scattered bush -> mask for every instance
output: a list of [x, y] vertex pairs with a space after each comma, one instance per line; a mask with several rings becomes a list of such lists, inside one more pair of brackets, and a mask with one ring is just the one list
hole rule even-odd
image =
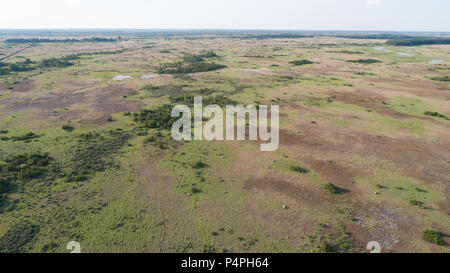
[[414, 206], [416, 206], [423, 209], [425, 208], [425, 204], [422, 202], [415, 200], [410, 200], [409, 203]]
[[27, 134], [20, 136], [15, 136], [11, 138], [14, 141], [24, 141], [28, 142], [32, 140], [33, 139], [39, 138], [40, 136], [32, 132], [28, 132]]
[[429, 116], [435, 117], [442, 118], [446, 120], [450, 120], [450, 117], [447, 116], [439, 113], [438, 112], [426, 111], [424, 114], [424, 115]]
[[63, 124], [62, 129], [68, 132], [71, 132], [75, 130], [75, 128], [73, 126], [69, 125], [64, 125]]
[[363, 64], [368, 64], [381, 63], [381, 61], [374, 59], [360, 59], [356, 60], [347, 60], [347, 62]]
[[360, 71], [362, 72], [356, 72], [355, 75], [366, 76], [377, 76], [373, 73], [368, 72], [364, 72]]
[[217, 53], [211, 50], [206, 50], [201, 53], [200, 54], [201, 57], [206, 58], [211, 58], [218, 57], [218, 55], [216, 54]]
[[333, 194], [337, 194], [338, 193], [338, 189], [335, 185], [331, 183], [327, 183], [327, 185], [326, 183], [324, 187], [329, 193]]
[[313, 64], [313, 62], [309, 60], [304, 59], [302, 60], [297, 60], [289, 62], [291, 64], [297, 66], [312, 64]]
[[443, 239], [442, 240], [442, 235], [439, 231], [431, 229], [426, 229], [422, 231], [422, 239], [425, 241], [439, 245], [443, 246], [445, 243]]
[[204, 163], [200, 160], [195, 160], [197, 161], [192, 162], [191, 167], [195, 169], [200, 169], [206, 167], [206, 164]]
[[304, 174], [311, 172], [309, 170], [303, 167], [297, 166], [291, 166], [290, 169], [292, 171]]
[[450, 76], [444, 76], [440, 77], [432, 77], [431, 80], [436, 81], [450, 82]]
[[194, 186], [192, 186], [190, 190], [191, 193], [193, 194], [197, 194], [202, 192], [201, 189], [198, 188]]

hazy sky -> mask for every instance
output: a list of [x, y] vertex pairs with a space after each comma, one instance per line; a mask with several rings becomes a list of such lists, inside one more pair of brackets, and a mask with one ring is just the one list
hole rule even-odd
[[446, 0], [34, 0], [33, 0], [1, 0], [0, 29], [5, 28], [181, 28], [250, 29], [287, 29], [310, 30], [390, 30], [419, 31], [450, 31], [450, 1]]

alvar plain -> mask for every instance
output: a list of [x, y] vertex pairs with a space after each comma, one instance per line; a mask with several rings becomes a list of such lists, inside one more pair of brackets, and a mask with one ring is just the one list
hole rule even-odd
[[[450, 234], [450, 44], [397, 45], [382, 38], [327, 35], [308, 36], [195, 34], [179, 33], [169, 35], [126, 35], [95, 38], [90, 35], [67, 37], [0, 36], [0, 252], [71, 252], [65, 248], [69, 241], [79, 241], [82, 252], [220, 252], [367, 252], [367, 242], [379, 241], [383, 252], [449, 252]], [[202, 97], [204, 104], [231, 105], [280, 105], [280, 134], [278, 151], [261, 153], [259, 141], [174, 141], [169, 132], [174, 119], [169, 115], [174, 105], [185, 104], [191, 108], [195, 97]]]

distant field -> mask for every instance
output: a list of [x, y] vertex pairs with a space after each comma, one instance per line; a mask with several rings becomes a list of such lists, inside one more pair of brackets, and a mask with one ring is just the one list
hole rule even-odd
[[[67, 252], [66, 243], [79, 241], [84, 252], [367, 252], [366, 246], [369, 241], [379, 241], [384, 252], [449, 252], [450, 218], [450, 47], [448, 43], [431, 44], [426, 38], [421, 45], [408, 46], [399, 42], [412, 42], [410, 34], [385, 36], [236, 33], [182, 33], [146, 35], [135, 33], [112, 35], [74, 33], [69, 36], [30, 36], [6, 34], [0, 37], [0, 198], [0, 252]], [[229, 104], [280, 105], [280, 148], [275, 152], [260, 152], [258, 143], [249, 141], [213, 141], [175, 142], [171, 137], [163, 106], [190, 102], [195, 95], [223, 106]]]

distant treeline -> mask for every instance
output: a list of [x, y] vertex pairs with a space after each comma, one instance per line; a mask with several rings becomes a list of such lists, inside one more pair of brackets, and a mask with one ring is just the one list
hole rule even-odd
[[69, 61], [79, 58], [74, 55], [69, 55], [59, 58], [51, 58], [42, 60], [38, 62], [34, 62], [27, 58], [24, 62], [8, 63], [0, 63], [0, 75], [4, 75], [8, 74], [12, 72], [17, 72], [32, 71], [41, 68], [41, 69], [48, 68], [61, 68], [71, 66], [75, 64]]
[[0, 62], [0, 75], [6, 75], [12, 72], [17, 72], [32, 71], [37, 69], [60, 68], [68, 67], [74, 65], [72, 61], [79, 60], [83, 56], [106, 55], [119, 54], [128, 50], [126, 49], [120, 49], [122, 50], [109, 51], [89, 52], [73, 54], [68, 55], [58, 58], [50, 58], [35, 62], [28, 58], [22, 62], [10, 63]]
[[417, 38], [403, 39], [396, 39], [390, 40], [386, 42], [387, 45], [400, 46], [410, 46], [431, 45], [437, 45], [450, 44], [450, 38], [429, 38], [415, 37]]
[[312, 38], [315, 36], [313, 35], [309, 35], [291, 34], [263, 34], [259, 35], [252, 35], [236, 36], [236, 38], [245, 39], [283, 39], [302, 38]]
[[59, 39], [37, 38], [17, 38], [9, 39], [5, 40], [5, 42], [10, 43], [22, 44], [23, 43], [67, 43], [88, 42], [115, 42], [119, 39], [111, 38], [91, 37], [93, 38], [73, 39]]
[[398, 34], [356, 34], [352, 35], [341, 35], [335, 36], [340, 38], [359, 39], [377, 39], [388, 40], [385, 45], [400, 46], [412, 46], [429, 45], [450, 44], [450, 38], [430, 37], [411, 36]]
[[356, 34], [352, 35], [341, 35], [335, 36], [340, 38], [359, 39], [386, 39], [384, 40], [393, 39], [406, 39], [415, 38], [412, 36], [397, 34]]

